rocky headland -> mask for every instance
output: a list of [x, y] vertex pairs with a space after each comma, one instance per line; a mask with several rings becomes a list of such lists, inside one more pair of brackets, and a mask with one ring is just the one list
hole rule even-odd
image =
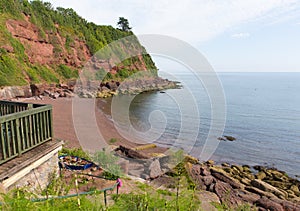
[[[259, 210], [263, 211], [272, 210], [280, 211], [291, 210], [295, 211], [300, 209], [300, 181], [290, 177], [284, 172], [276, 169], [262, 166], [255, 166], [251, 167], [243, 164], [243, 166], [225, 163], [221, 165], [215, 165], [214, 161], [210, 160], [206, 162], [200, 162], [196, 159], [190, 156], [186, 155], [181, 164], [184, 166], [187, 177], [194, 182], [197, 190], [201, 193], [202, 197], [206, 198], [209, 202], [226, 205], [229, 208], [233, 209], [244, 204], [249, 204], [253, 210]], [[176, 182], [172, 172], [174, 171], [174, 165], [172, 165], [172, 156], [160, 154], [157, 156], [151, 156], [142, 149], [132, 148], [132, 149], [121, 146], [114, 149], [120, 158], [119, 162], [126, 174], [147, 180], [155, 186], [161, 189], [172, 189]]]

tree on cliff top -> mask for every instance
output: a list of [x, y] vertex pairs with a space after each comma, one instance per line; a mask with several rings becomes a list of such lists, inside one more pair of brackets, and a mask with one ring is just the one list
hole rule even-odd
[[123, 17], [119, 17], [119, 20], [117, 24], [120, 28], [118, 29], [121, 29], [123, 31], [130, 31], [132, 29], [129, 25], [129, 23], [127, 19]]

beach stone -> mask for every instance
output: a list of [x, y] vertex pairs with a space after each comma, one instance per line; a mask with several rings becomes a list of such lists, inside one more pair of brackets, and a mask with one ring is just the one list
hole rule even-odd
[[284, 211], [283, 207], [279, 204], [265, 197], [263, 197], [258, 200], [257, 200], [255, 204], [258, 206], [262, 207], [268, 210], [277, 211]]
[[251, 184], [255, 187], [261, 190], [273, 193], [274, 194], [279, 197], [280, 196], [286, 197], [285, 196], [285, 194], [277, 189], [277, 188], [263, 181], [256, 179], [255, 179], [251, 181]]
[[157, 178], [158, 177], [163, 174], [162, 169], [161, 171], [160, 163], [158, 159], [156, 159], [150, 164], [149, 169], [149, 175], [151, 179]]

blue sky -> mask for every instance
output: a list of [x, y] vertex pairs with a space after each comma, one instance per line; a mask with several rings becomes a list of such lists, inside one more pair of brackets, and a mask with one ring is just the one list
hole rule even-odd
[[48, 0], [54, 7], [61, 6], [67, 8], [72, 8], [81, 16], [90, 21], [100, 24], [116, 26], [119, 17], [122, 16], [128, 19], [136, 34], [159, 34], [172, 36], [185, 41], [197, 48], [200, 52], [204, 54], [216, 71], [223, 71], [230, 72], [235, 71], [242, 72], [246, 71], [255, 72], [300, 72], [300, 1], [294, 0], [188, 0], [176, 2], [169, 0], [154, 0], [150, 1], [142, 0], [131, 0], [127, 1], [113, 0], [87, 0], [83, 1], [57, 0]]

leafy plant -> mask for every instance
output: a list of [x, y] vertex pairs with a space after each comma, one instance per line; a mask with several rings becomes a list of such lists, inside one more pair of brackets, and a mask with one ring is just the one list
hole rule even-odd
[[106, 151], [104, 148], [102, 151], [96, 152], [93, 156], [93, 160], [94, 162], [99, 164], [101, 168], [102, 168], [105, 170], [104, 175], [105, 178], [110, 179], [116, 179], [122, 176], [123, 175], [122, 171], [120, 167], [116, 162], [118, 161], [118, 157], [116, 157], [112, 152]]

